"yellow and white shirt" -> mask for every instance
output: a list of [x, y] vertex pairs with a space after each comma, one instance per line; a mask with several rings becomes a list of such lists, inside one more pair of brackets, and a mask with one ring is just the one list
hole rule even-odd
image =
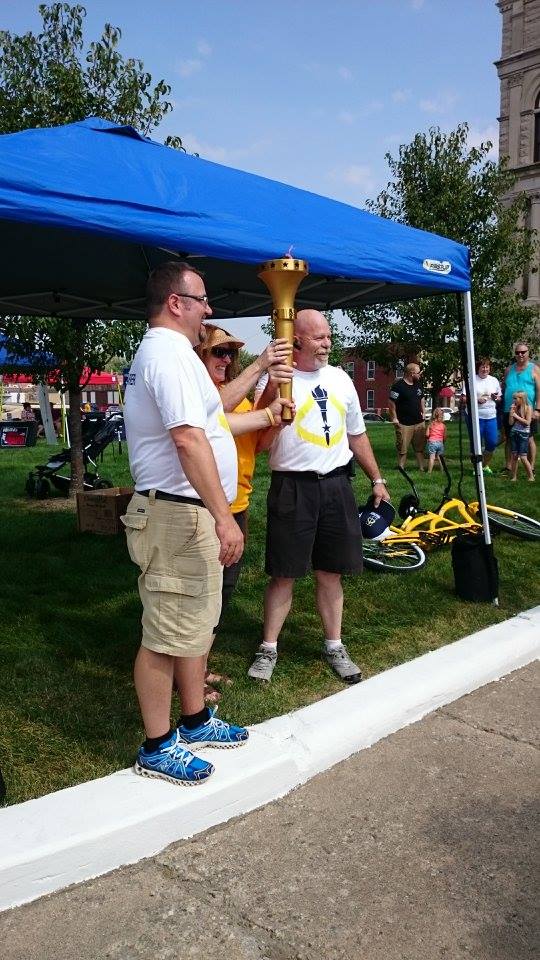
[[285, 427], [277, 434], [270, 451], [270, 466], [272, 470], [329, 472], [348, 463], [351, 457], [347, 434], [358, 435], [366, 431], [356, 390], [350, 377], [340, 368], [326, 366], [315, 372], [295, 371], [293, 379], [293, 397], [296, 407], [296, 417], [292, 424]]

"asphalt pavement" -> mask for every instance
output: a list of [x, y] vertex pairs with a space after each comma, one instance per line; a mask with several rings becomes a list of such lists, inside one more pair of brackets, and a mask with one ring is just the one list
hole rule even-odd
[[540, 667], [537, 662], [448, 705], [325, 772], [282, 799], [190, 839], [176, 843], [157, 856], [0, 915], [0, 955], [6, 960], [198, 960], [207, 956], [215, 960], [531, 960], [538, 955], [538, 859], [539, 709]]

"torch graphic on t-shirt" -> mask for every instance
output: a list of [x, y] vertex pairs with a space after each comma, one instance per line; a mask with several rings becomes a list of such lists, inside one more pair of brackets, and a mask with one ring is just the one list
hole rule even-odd
[[327, 408], [328, 392], [319, 385], [317, 385], [312, 391], [312, 395], [319, 407], [322, 416], [324, 433], [327, 447], [330, 445], [330, 430], [327, 418]]

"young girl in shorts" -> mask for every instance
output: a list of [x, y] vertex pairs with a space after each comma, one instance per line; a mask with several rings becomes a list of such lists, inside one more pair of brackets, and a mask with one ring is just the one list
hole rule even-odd
[[530, 434], [530, 427], [532, 416], [532, 408], [524, 391], [518, 391], [513, 394], [513, 398], [509, 413], [511, 456], [511, 481], [516, 481], [519, 460], [523, 464], [530, 482], [534, 481], [534, 476], [532, 468], [527, 456]]
[[446, 438], [446, 428], [444, 422], [444, 416], [441, 408], [435, 408], [432, 415], [432, 419], [427, 429], [426, 435], [427, 441], [427, 453], [429, 458], [428, 467], [428, 473], [431, 474], [435, 463], [435, 459], [439, 460], [440, 455], [444, 453], [444, 442]]

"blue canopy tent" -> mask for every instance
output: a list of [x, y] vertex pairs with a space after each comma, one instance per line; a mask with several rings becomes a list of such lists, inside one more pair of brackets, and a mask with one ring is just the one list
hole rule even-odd
[[450, 240], [377, 217], [352, 207], [279, 183], [180, 153], [144, 138], [130, 127], [120, 127], [93, 117], [82, 122], [56, 128], [29, 130], [0, 137], [0, 237], [4, 269], [0, 284], [0, 311], [73, 317], [144, 316], [144, 289], [149, 266], [173, 256], [194, 261], [204, 271], [215, 317], [261, 315], [270, 305], [269, 293], [257, 277], [256, 265], [285, 254], [292, 245], [294, 256], [308, 260], [311, 276], [299, 287], [298, 306], [312, 305], [320, 308], [403, 299], [470, 289], [468, 248]]
[[[0, 381], [3, 373], [13, 373], [30, 374], [38, 366], [48, 365], [52, 367], [56, 362], [54, 357], [49, 354], [36, 353], [26, 357], [11, 351], [9, 347], [9, 341], [0, 335]], [[58, 441], [54, 427], [48, 395], [43, 383], [38, 383], [37, 392], [41, 415], [46, 438], [49, 443], [53, 444]]]
[[[292, 247], [293, 255], [308, 262], [310, 273], [297, 292], [296, 306], [323, 309], [397, 301], [453, 292], [463, 295], [469, 368], [475, 371], [470, 300], [470, 265], [468, 248], [446, 238], [400, 224], [296, 188], [180, 153], [142, 136], [132, 128], [89, 117], [84, 121], [60, 127], [31, 130], [0, 136], [0, 246], [3, 268], [0, 280], [0, 315], [52, 315], [70, 318], [142, 318], [145, 314], [144, 291], [149, 269], [163, 260], [176, 258], [191, 261], [203, 272], [215, 318], [260, 315], [271, 310], [270, 295], [257, 276], [257, 265], [283, 255]], [[486, 534], [489, 538], [482, 470], [476, 468]], [[480, 454], [476, 399], [471, 389], [475, 453]]]
[[52, 365], [56, 362], [54, 357], [49, 354], [42, 354], [37, 352], [29, 356], [23, 356], [10, 350], [10, 341], [5, 337], [0, 334], [0, 372], [29, 373], [38, 366], [48, 365]]

